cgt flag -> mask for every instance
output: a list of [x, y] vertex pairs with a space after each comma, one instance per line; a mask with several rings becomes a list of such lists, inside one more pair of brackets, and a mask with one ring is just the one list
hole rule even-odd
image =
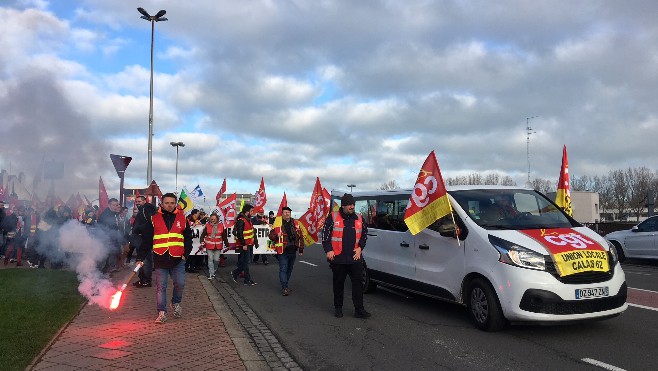
[[434, 151], [432, 151], [425, 161], [420, 171], [409, 201], [406, 210], [404, 220], [410, 231], [414, 236], [438, 219], [446, 215], [450, 214], [452, 210], [445, 186]]
[[559, 179], [557, 192], [556, 197], [556, 204], [564, 210], [568, 215], [573, 216], [573, 211], [570, 194], [570, 181], [568, 169], [568, 161], [566, 145], [564, 145], [563, 149], [563, 153], [561, 169]]
[[330, 211], [330, 194], [326, 189], [322, 187], [319, 177], [316, 177], [316, 181], [310, 202], [309, 209], [311, 213], [311, 217], [310, 221], [314, 224], [317, 230], [321, 230], [328, 215]]
[[265, 205], [267, 201], [267, 199], [264, 182], [264, 178], [261, 178], [260, 188], [259, 189], [255, 196], [255, 202], [253, 206], [256, 209], [260, 208], [264, 208]]
[[226, 191], [226, 178], [224, 178], [222, 185], [216, 196], [217, 205], [219, 206], [221, 202], [221, 197]]
[[181, 190], [180, 196], [178, 202], [178, 208], [182, 210], [183, 210], [186, 215], [194, 208], [194, 203], [193, 201], [187, 193], [185, 188], [183, 187]]
[[101, 177], [99, 177], [99, 206], [98, 215], [100, 215], [109, 205], [109, 197]]

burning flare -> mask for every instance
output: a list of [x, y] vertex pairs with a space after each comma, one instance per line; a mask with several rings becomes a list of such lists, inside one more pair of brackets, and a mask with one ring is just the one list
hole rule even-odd
[[143, 262], [138, 262], [135, 268], [131, 274], [125, 282], [117, 291], [112, 297], [111, 302], [109, 308], [110, 310], [114, 310], [118, 308], [123, 292], [126, 288], [134, 276], [139, 270], [143, 265]]

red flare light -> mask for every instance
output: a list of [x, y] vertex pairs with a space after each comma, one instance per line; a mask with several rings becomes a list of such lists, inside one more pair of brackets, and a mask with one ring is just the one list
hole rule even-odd
[[122, 295], [123, 292], [120, 290], [118, 290], [112, 297], [111, 303], [109, 308], [112, 310], [117, 309], [119, 305]]

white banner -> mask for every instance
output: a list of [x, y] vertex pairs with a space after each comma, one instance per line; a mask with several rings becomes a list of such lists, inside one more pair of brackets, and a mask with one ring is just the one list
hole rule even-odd
[[[268, 249], [268, 242], [267, 244], [270, 229], [269, 225], [255, 225], [256, 233], [256, 238], [257, 238], [259, 247], [254, 249], [254, 254], [275, 254], [276, 252], [271, 248]], [[192, 226], [193, 238], [193, 247], [190, 255], [207, 255], [205, 248], [201, 248], [200, 240], [200, 236], [206, 225]], [[228, 228], [228, 239], [231, 247], [224, 253], [236, 255], [239, 253], [235, 249], [235, 239], [232, 233], [232, 228]]]

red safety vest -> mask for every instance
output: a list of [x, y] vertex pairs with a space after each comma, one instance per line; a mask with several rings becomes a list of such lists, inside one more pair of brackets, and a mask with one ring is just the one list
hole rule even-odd
[[[274, 228], [274, 231], [277, 237], [274, 243], [274, 248], [277, 254], [282, 254], [283, 252], [285, 240], [285, 234], [282, 227], [283, 226]], [[292, 219], [295, 232], [298, 235], [295, 237], [299, 237], [302, 234], [297, 220]]]
[[31, 222], [30, 227], [30, 236], [34, 236], [36, 232], [37, 228], [37, 224], [38, 224], [37, 220], [37, 216], [35, 213], [31, 213], [30, 218]]
[[[335, 255], [339, 255], [342, 251], [342, 243], [345, 224], [343, 218], [339, 212], [335, 211], [336, 212], [332, 212], [333, 224], [333, 229], [331, 239], [331, 245]], [[363, 223], [361, 215], [357, 215], [357, 219], [355, 222], [354, 227], [356, 231], [356, 236], [354, 249], [358, 247], [358, 243], [361, 239]]]
[[[243, 215], [238, 218], [244, 220], [244, 225], [243, 236], [246, 245], [251, 246], [249, 245], [254, 245], [255, 241], [254, 236], [254, 228], [252, 223], [250, 219]], [[238, 238], [236, 237], [235, 242], [237, 247], [238, 246], [243, 246]]]
[[223, 224], [219, 223], [218, 228], [217, 234], [214, 238], [211, 237], [212, 231], [212, 226], [209, 222], [206, 225], [206, 235], [204, 239], [205, 248], [209, 250], [221, 249], [223, 246], [222, 233], [223, 235], [224, 228]]
[[184, 254], [184, 238], [182, 233], [186, 227], [186, 222], [184, 214], [177, 209], [173, 212], [176, 216], [170, 231], [164, 221], [162, 214], [162, 210], [152, 216], [152, 222], [154, 227], [153, 250], [154, 254], [163, 255], [168, 251], [172, 257], [182, 257]]

